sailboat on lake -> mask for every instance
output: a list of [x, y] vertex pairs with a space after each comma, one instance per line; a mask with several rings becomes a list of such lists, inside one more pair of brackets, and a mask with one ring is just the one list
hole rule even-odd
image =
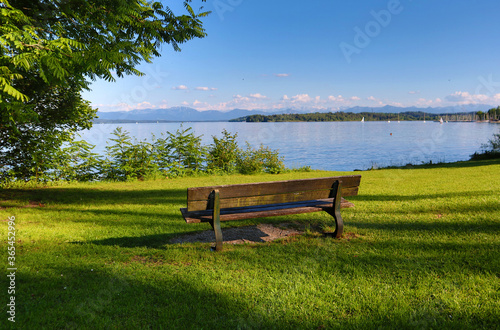
[[366, 121], [365, 120], [364, 116], [361, 121], [362, 122]]

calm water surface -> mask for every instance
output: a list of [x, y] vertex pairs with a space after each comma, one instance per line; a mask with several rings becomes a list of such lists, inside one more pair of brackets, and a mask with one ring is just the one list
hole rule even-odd
[[[434, 122], [323, 122], [260, 123], [203, 122], [182, 123], [184, 128], [192, 127], [195, 134], [202, 137], [203, 144], [207, 145], [213, 142], [212, 136], [221, 137], [224, 129], [231, 133], [237, 133], [239, 146], [244, 147], [247, 140], [254, 148], [261, 144], [279, 150], [280, 155], [285, 157], [286, 166], [292, 168], [308, 166], [314, 169], [342, 171], [347, 171], [392, 165], [417, 164], [424, 162], [450, 162], [469, 159], [469, 155], [481, 149], [481, 144], [485, 143], [500, 131], [500, 125], [484, 123], [441, 123]], [[151, 140], [152, 133], [158, 137], [165, 131], [174, 132], [181, 127], [181, 123], [141, 123], [137, 124], [95, 124], [91, 130], [80, 133], [82, 139], [96, 145], [95, 152], [104, 153], [107, 142], [111, 136], [111, 132], [117, 127], [121, 127], [139, 140]]]

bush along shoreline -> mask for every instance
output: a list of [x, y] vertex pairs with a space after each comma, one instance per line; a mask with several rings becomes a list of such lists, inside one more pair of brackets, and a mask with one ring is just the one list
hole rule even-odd
[[489, 140], [486, 144], [481, 145], [482, 151], [480, 152], [475, 152], [474, 154], [470, 155], [470, 160], [483, 160], [496, 159], [500, 158], [500, 133], [498, 133], [493, 135], [493, 138]]
[[[236, 141], [237, 135], [223, 130], [220, 138], [212, 135], [213, 143], [207, 146], [201, 144], [201, 136], [195, 136], [191, 127], [185, 128], [181, 127], [175, 133], [170, 132], [162, 133], [160, 137], [152, 136], [151, 142], [139, 141], [131, 138], [128, 132], [119, 127], [114, 130], [111, 138], [107, 143], [105, 155], [100, 155], [92, 151], [96, 146], [84, 141], [74, 141], [52, 154], [45, 154], [43, 158], [35, 160], [29, 172], [22, 171], [15, 167], [4, 167], [0, 169], [0, 183], [4, 185], [15, 182], [32, 182], [79, 181], [85, 182], [94, 181], [118, 181], [141, 180], [170, 177], [179, 177], [191, 175], [216, 174], [231, 174], [235, 173], [246, 174], [266, 173], [275, 174], [282, 173], [289, 170], [284, 166], [284, 157], [279, 156], [279, 150], [273, 150], [262, 145], [256, 149], [247, 142], [245, 148], [241, 148]], [[297, 170], [310, 170], [309, 166]]]

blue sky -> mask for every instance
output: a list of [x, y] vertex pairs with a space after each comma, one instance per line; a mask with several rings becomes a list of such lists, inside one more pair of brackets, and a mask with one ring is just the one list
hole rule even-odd
[[[147, 75], [142, 77], [129, 76], [112, 83], [97, 80], [91, 86], [92, 90], [83, 96], [102, 111], [109, 111], [186, 106], [201, 110], [262, 109], [276, 111], [280, 109], [324, 109], [335, 110], [355, 106], [367, 106], [376, 107], [384, 105], [434, 107], [474, 103], [500, 105], [500, 2], [496, 0], [466, 1], [397, 0], [351, 1], [317, 0], [310, 1], [208, 0], [204, 3], [193, 0], [193, 8], [203, 7], [213, 13], [203, 20], [208, 37], [183, 43], [181, 52], [175, 52], [169, 44], [161, 47], [162, 56], [138, 68]], [[183, 13], [182, 1], [164, 1], [178, 14]]]

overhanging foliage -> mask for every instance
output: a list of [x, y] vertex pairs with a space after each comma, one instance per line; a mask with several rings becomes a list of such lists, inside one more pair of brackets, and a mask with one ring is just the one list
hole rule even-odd
[[17, 168], [18, 178], [27, 179], [38, 173], [65, 141], [70, 141], [76, 131], [90, 127], [98, 109], [92, 109], [87, 101], [82, 99], [81, 92], [89, 87], [90, 80], [101, 79], [112, 81], [125, 75], [143, 75], [135, 67], [142, 62], [149, 62], [155, 57], [160, 56], [159, 47], [165, 43], [171, 44], [175, 50], [180, 50], [179, 45], [194, 38], [201, 38], [206, 35], [200, 19], [209, 13], [201, 11], [196, 14], [190, 5], [191, 0], [184, 0], [186, 14], [177, 16], [167, 7], [158, 2], [147, 2], [143, 0], [45, 0], [0, 0], [0, 147], [0, 168], [8, 166]]

